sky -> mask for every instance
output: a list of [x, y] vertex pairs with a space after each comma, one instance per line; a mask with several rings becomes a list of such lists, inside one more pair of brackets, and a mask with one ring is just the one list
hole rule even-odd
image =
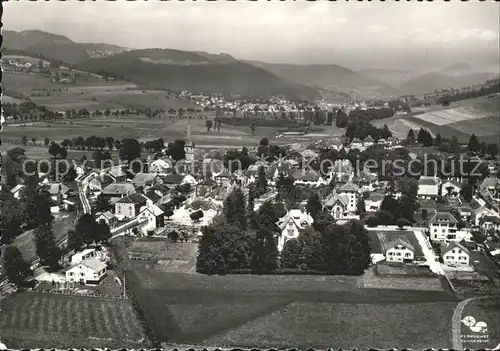
[[308, 64], [336, 64], [353, 69], [378, 68], [429, 71], [444, 68], [454, 63], [465, 62], [480, 71], [488, 71], [499, 66], [499, 51], [500, 3], [453, 0], [449, 2], [331, 2], [279, 1], [195, 2], [191, 1], [105, 2], [101, 1], [92, 2], [4, 2], [3, 28], [16, 31], [34, 29], [65, 35], [76, 42], [102, 42], [132, 48], [168, 48], [216, 53], [227, 53], [236, 58], [281, 63]]

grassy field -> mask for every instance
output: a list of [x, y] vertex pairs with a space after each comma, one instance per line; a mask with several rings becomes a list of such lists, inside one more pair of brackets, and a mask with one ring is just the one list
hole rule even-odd
[[91, 110], [99, 109], [134, 108], [170, 109], [187, 108], [200, 108], [194, 103], [177, 97], [169, 92], [157, 90], [143, 90], [131, 83], [119, 81], [108, 81], [91, 76], [86, 80], [76, 80], [74, 84], [63, 84], [53, 83], [50, 78], [35, 74], [17, 73], [7, 73], [3, 77], [7, 92], [13, 92], [29, 98], [36, 103], [59, 111], [84, 108]]
[[[357, 318], [364, 318], [366, 324], [378, 325], [381, 319], [393, 326], [403, 320], [408, 328], [407, 333], [412, 333], [412, 321], [419, 324], [415, 329], [419, 334], [425, 327], [421, 320], [427, 305], [442, 306], [454, 306], [457, 299], [445, 291], [420, 291], [361, 288], [361, 277], [333, 276], [257, 276], [251, 275], [207, 276], [195, 274], [166, 273], [153, 269], [134, 269], [127, 277], [128, 286], [132, 289], [157, 339], [162, 342], [173, 344], [223, 345], [234, 346], [281, 347], [305, 345], [318, 347], [326, 345], [337, 346], [338, 334], [346, 335], [345, 341], [351, 333], [350, 342], [369, 342], [361, 334], [367, 330], [359, 327], [356, 332]], [[424, 345], [415, 339], [410, 345], [411, 338], [409, 334], [402, 339], [397, 333], [390, 332], [394, 327], [379, 329], [381, 345], [385, 347], [405, 346], [417, 347]], [[340, 321], [341, 312], [362, 305], [366, 305], [352, 321]], [[426, 340], [433, 345], [448, 345], [448, 340], [435, 341], [434, 331], [429, 330], [430, 334]], [[261, 332], [270, 331], [269, 335], [259, 334], [258, 338], [247, 337], [247, 333], [257, 332], [259, 325], [263, 326]], [[411, 302], [404, 309], [404, 317], [390, 311]], [[301, 307], [300, 317], [298, 311], [288, 312], [286, 308], [291, 304]], [[443, 318], [443, 314], [429, 314], [427, 319]], [[285, 313], [286, 322], [273, 316]], [[284, 327], [287, 323], [297, 323], [294, 327]], [[317, 312], [327, 307], [328, 313]], [[443, 333], [440, 328], [436, 334]]]
[[[487, 331], [485, 334], [471, 330], [463, 323], [461, 323], [461, 333], [464, 349], [468, 348], [473, 349], [491, 349], [497, 346], [500, 342], [500, 302], [498, 298], [491, 298], [491, 299], [472, 301], [466, 306], [462, 314], [461, 319], [465, 318], [467, 316], [472, 316], [476, 321], [476, 323], [481, 321], [487, 323]], [[486, 338], [477, 339], [473, 337], [479, 335], [488, 336]]]
[[116, 348], [123, 347], [146, 347], [141, 327], [128, 300], [104, 299], [93, 297], [81, 297], [23, 292], [3, 301], [0, 317], [0, 338], [9, 348], [34, 348], [38, 347], [53, 348], [81, 348], [104, 347]]
[[[391, 304], [354, 304], [332, 303], [312, 303], [302, 302], [292, 304], [280, 310], [247, 323], [226, 333], [222, 333], [207, 340], [207, 345], [216, 345], [250, 347], [258, 347], [264, 345], [268, 347], [328, 348], [345, 349], [364, 348], [369, 349], [410, 348], [414, 349], [430, 347], [441, 348], [451, 348], [451, 318], [455, 303]], [[432, 319], [432, 327], [428, 326]]]

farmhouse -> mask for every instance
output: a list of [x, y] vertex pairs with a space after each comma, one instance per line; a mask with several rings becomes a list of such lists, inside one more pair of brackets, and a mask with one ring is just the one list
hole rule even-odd
[[306, 212], [299, 209], [293, 209], [288, 211], [285, 215], [276, 222], [280, 230], [280, 233], [278, 237], [278, 250], [281, 252], [287, 240], [292, 239], [298, 238], [300, 231], [310, 225], [314, 222], [312, 217]]
[[401, 239], [397, 239], [395, 240], [384, 244], [385, 254], [387, 262], [396, 262], [409, 263], [413, 261], [415, 254], [415, 249], [412, 245], [405, 241]]
[[77, 252], [71, 256], [71, 265], [75, 265], [87, 259], [94, 258], [95, 258], [99, 255], [97, 255], [97, 250], [93, 248], [90, 248]]
[[458, 265], [464, 266], [469, 265], [470, 259], [470, 254], [469, 250], [458, 242], [450, 242], [444, 246], [441, 250], [442, 254], [441, 256], [444, 264], [453, 266]]
[[105, 211], [107, 212], [100, 212], [96, 213], [96, 222], [98, 222], [98, 223], [102, 220], [111, 228], [112, 228], [116, 225], [117, 221], [117, 219], [115, 215], [111, 212], [109, 211]]
[[86, 259], [73, 266], [66, 271], [66, 280], [69, 282], [79, 283], [83, 285], [97, 285], [106, 277], [107, 273], [106, 268], [106, 264], [96, 259], [90, 258], [91, 259]]

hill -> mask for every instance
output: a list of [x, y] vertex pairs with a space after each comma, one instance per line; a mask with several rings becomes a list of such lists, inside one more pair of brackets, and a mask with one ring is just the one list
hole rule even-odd
[[420, 73], [413, 71], [402, 70], [384, 69], [363, 69], [356, 72], [364, 76], [373, 78], [379, 80], [388, 84], [392, 86], [398, 86], [404, 83], [409, 80], [414, 78], [420, 75]]
[[65, 36], [36, 30], [28, 30], [19, 32], [3, 30], [4, 40], [3, 47], [7, 52], [10, 50], [21, 51], [24, 53], [60, 61], [73, 65], [85, 61], [91, 57], [100, 57], [104, 55], [110, 55], [125, 51], [126, 49], [118, 46], [100, 43], [77, 43]]
[[262, 68], [284, 79], [313, 87], [327, 90], [347, 92], [356, 95], [358, 89], [370, 90], [374, 95], [383, 96], [391, 95], [394, 93], [392, 87], [378, 79], [365, 76], [359, 73], [338, 65], [307, 65], [279, 64], [254, 61], [244, 61], [257, 67]]
[[149, 89], [168, 89], [176, 91], [187, 90], [195, 92], [211, 93], [234, 94], [257, 96], [284, 95], [293, 98], [308, 99], [313, 100], [319, 98], [319, 93], [316, 89], [285, 80], [261, 68], [236, 60], [231, 60], [225, 55], [213, 55], [169, 49], [147, 49], [143, 50], [132, 50], [104, 58], [87, 60], [77, 66], [84, 70], [101, 74], [105, 73]]
[[496, 77], [496, 74], [486, 73], [475, 73], [459, 75], [452, 75], [435, 72], [437, 73], [428, 73], [408, 81], [399, 86], [402, 93], [416, 95], [421, 95], [432, 92], [436, 89], [445, 89], [452, 88], [456, 89], [474, 85], [481, 84], [488, 80]]

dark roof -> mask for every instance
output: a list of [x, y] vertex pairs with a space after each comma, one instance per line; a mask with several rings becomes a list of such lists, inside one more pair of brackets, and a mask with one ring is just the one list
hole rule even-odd
[[118, 194], [125, 195], [125, 194], [134, 192], [135, 190], [134, 186], [130, 183], [113, 183], [107, 186], [102, 190], [104, 194], [112, 195], [114, 194]]
[[466, 252], [466, 253], [470, 253], [468, 249], [464, 246], [458, 242], [456, 242], [452, 241], [444, 245], [441, 250], [442, 254], [443, 255], [449, 251], [450, 250], [456, 247]]
[[144, 195], [137, 193], [133, 193], [135, 194], [131, 194], [118, 200], [116, 203], [128, 203], [139, 204], [146, 203], [146, 198]]
[[425, 177], [423, 177], [418, 180], [418, 185], [438, 185], [438, 183], [437, 179], [429, 178]]
[[184, 175], [176, 174], [172, 174], [170, 175], [164, 176], [163, 179], [164, 183], [176, 184], [180, 184], [184, 178]]
[[160, 200], [162, 197], [155, 192], [156, 191], [151, 190], [147, 192], [146, 192], [145, 196], [149, 199], [154, 202]]
[[456, 224], [458, 222], [452, 214], [448, 212], [436, 212], [432, 218], [430, 219], [429, 223], [436, 223], [443, 222], [454, 223]]

